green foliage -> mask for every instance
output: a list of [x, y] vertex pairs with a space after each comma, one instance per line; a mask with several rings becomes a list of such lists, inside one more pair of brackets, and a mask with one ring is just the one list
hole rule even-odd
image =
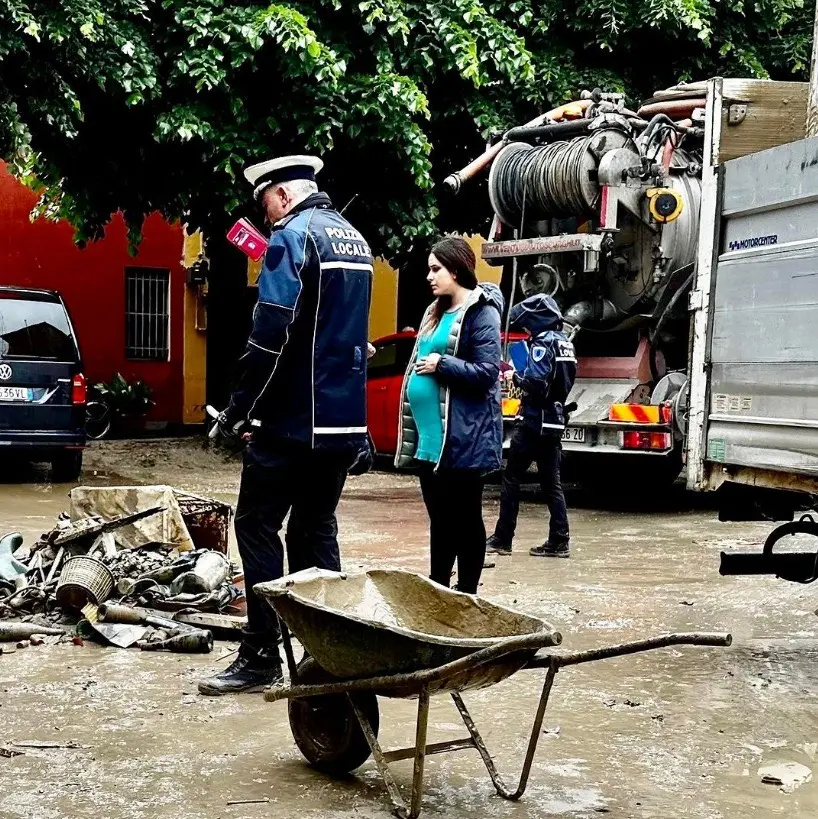
[[116, 373], [110, 382], [101, 382], [93, 386], [95, 397], [107, 404], [114, 416], [123, 417], [138, 417], [146, 415], [154, 404], [151, 388], [144, 382], [140, 380], [128, 382], [120, 373]]
[[349, 215], [378, 251], [395, 257], [442, 228], [479, 229], [486, 214], [486, 201], [478, 193], [455, 205], [439, 200], [435, 183], [480, 152], [490, 131], [514, 125], [594, 84], [626, 91], [633, 100], [679, 80], [724, 75], [803, 79], [808, 68], [813, 9], [799, 0], [584, 0], [568, 6], [556, 0], [305, 0], [275, 3], [249, 0], [0, 0], [0, 151], [17, 174], [40, 192], [39, 212], [72, 221], [81, 240], [97, 238], [112, 212], [122, 209], [136, 241], [145, 215], [155, 209], [172, 219], [188, 212], [193, 222], [219, 231], [248, 198], [241, 167], [279, 153], [312, 150], [328, 160], [322, 182], [341, 205], [358, 193]]

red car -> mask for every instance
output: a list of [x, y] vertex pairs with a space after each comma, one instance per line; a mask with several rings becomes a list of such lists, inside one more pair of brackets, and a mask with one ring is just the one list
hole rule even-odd
[[[416, 339], [416, 332], [401, 332], [373, 341], [376, 351], [368, 363], [367, 402], [368, 424], [374, 446], [378, 454], [392, 456], [396, 451], [402, 382], [413, 351]], [[519, 401], [508, 396], [504, 390], [503, 404], [504, 426], [504, 449], [508, 446], [511, 425], [519, 409]], [[512, 333], [508, 337], [510, 342], [525, 340], [527, 335]]]

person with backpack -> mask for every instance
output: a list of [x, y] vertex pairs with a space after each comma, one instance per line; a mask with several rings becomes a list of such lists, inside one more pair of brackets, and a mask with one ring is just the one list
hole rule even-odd
[[566, 426], [566, 401], [575, 381], [577, 365], [574, 347], [562, 329], [563, 321], [559, 307], [551, 295], [537, 294], [527, 298], [512, 308], [509, 318], [511, 329], [529, 333], [527, 361], [523, 369], [512, 376], [514, 383], [522, 392], [521, 413], [512, 437], [502, 484], [499, 516], [494, 533], [487, 541], [487, 553], [501, 555], [511, 554], [519, 510], [521, 485], [533, 461], [537, 463], [539, 478], [550, 514], [548, 539], [541, 545], [532, 547], [528, 553], [534, 556], [566, 558], [570, 556], [568, 515], [561, 481], [562, 436]]

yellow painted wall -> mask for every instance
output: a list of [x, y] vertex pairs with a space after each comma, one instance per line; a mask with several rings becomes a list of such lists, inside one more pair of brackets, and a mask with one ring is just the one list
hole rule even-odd
[[488, 240], [479, 235], [462, 235], [462, 238], [469, 243], [473, 250], [477, 259], [476, 272], [478, 280], [482, 282], [489, 282], [500, 285], [502, 274], [502, 266], [493, 266], [481, 258], [482, 245]]
[[373, 340], [397, 332], [398, 288], [399, 272], [384, 259], [379, 256], [375, 261], [374, 265], [373, 288], [369, 320], [369, 337]]
[[[203, 422], [206, 397], [206, 314], [204, 304], [206, 293], [206, 285], [192, 285], [186, 284], [184, 296], [183, 399], [183, 424], [197, 424]], [[204, 254], [202, 234], [198, 231], [191, 235], [186, 235], [184, 240], [183, 263], [186, 269]]]

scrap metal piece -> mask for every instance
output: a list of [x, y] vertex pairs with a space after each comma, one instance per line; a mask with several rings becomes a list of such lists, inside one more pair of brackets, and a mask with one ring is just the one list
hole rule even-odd
[[151, 651], [166, 650], [176, 653], [211, 653], [213, 646], [213, 636], [209, 631], [195, 630], [183, 633], [158, 642], [144, 642], [139, 644], [140, 649], [144, 651]]
[[103, 532], [111, 532], [117, 529], [163, 511], [165, 507], [155, 506], [148, 509], [128, 515], [123, 515], [107, 521], [97, 518], [85, 518], [71, 523], [70, 527], [60, 533], [54, 541], [54, 545], [59, 546], [71, 543], [78, 546], [77, 542], [87, 538], [90, 542]]
[[28, 639], [33, 635], [63, 635], [67, 633], [65, 629], [43, 626], [36, 623], [8, 622], [0, 622], [0, 642], [15, 642]]
[[105, 640], [115, 646], [125, 648], [132, 646], [144, 638], [148, 630], [148, 626], [115, 623], [99, 622], [89, 622], [90, 627]]

